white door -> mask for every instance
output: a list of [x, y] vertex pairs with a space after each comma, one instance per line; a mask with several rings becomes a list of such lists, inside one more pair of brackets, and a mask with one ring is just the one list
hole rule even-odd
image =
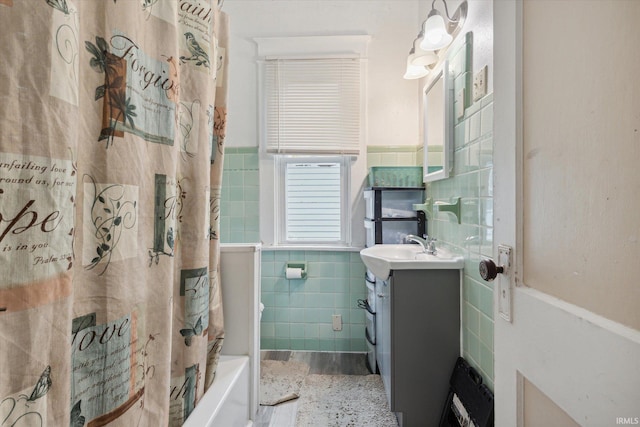
[[513, 247], [512, 268], [495, 280], [495, 405], [497, 426], [607, 426], [640, 424], [640, 54], [640, 0], [555, 0], [494, 0], [494, 232], [494, 259], [498, 260], [498, 244]]

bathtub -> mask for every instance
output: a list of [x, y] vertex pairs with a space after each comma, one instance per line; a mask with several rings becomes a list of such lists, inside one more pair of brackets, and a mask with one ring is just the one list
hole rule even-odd
[[255, 414], [251, 414], [249, 401], [250, 395], [249, 385], [250, 381], [250, 365], [248, 356], [235, 356], [221, 355], [214, 382], [204, 395], [183, 425], [183, 427], [234, 427], [249, 426], [253, 425], [252, 419]]
[[259, 405], [260, 325], [260, 282], [261, 244], [221, 244], [220, 268], [225, 330], [225, 338], [214, 382], [201, 399], [182, 427], [236, 427], [251, 426]]

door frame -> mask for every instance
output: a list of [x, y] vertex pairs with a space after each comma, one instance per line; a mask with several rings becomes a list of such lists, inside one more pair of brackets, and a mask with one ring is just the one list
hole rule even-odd
[[494, 259], [498, 260], [498, 244], [514, 247], [514, 256], [505, 281], [511, 293], [511, 322], [503, 319], [498, 311], [500, 294], [499, 279], [494, 283], [494, 298], [495, 414], [496, 426], [524, 426], [524, 383], [526, 378], [580, 425], [594, 425], [639, 424], [640, 410], [637, 406], [640, 396], [640, 332], [526, 286], [522, 279], [523, 198], [522, 173], [523, 168], [522, 49], [523, 0], [494, 2], [494, 116], [500, 120], [494, 120]]

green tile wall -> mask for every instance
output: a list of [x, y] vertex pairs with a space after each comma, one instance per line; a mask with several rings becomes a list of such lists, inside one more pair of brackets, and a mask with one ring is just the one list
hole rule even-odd
[[[261, 323], [261, 349], [330, 351], [347, 352], [362, 352], [366, 351], [364, 310], [357, 307], [357, 300], [366, 298], [365, 269], [358, 252], [308, 251], [276, 251], [262, 250], [262, 301], [265, 306]], [[308, 261], [308, 279], [286, 280], [285, 275], [285, 265], [286, 261]], [[342, 331], [332, 331], [332, 318], [333, 314], [341, 314], [343, 323]]]
[[260, 241], [259, 232], [259, 172], [258, 147], [225, 147], [220, 215], [220, 239], [222, 243], [251, 243]]
[[367, 146], [367, 167], [378, 166], [422, 166], [422, 154], [421, 147], [415, 146], [408, 146], [397, 145], [393, 146]]
[[[463, 356], [483, 374], [486, 383], [493, 389], [494, 368], [493, 339], [493, 285], [482, 280], [477, 270], [480, 258], [492, 256], [493, 236], [493, 189], [492, 178], [493, 156], [493, 96], [490, 94], [468, 106], [463, 118], [456, 122], [454, 133], [454, 175], [448, 179], [427, 184], [427, 196], [436, 201], [450, 202], [452, 197], [462, 197], [461, 224], [449, 213], [437, 213], [428, 223], [428, 234], [438, 239], [438, 243], [465, 257], [465, 267], [463, 281]], [[456, 75], [456, 91], [466, 86], [465, 54], [463, 50], [451, 54], [451, 63]]]
[[[261, 349], [332, 351], [366, 351], [364, 311], [356, 306], [358, 299], [366, 298], [366, 288], [364, 280], [365, 268], [357, 252], [311, 251], [276, 251], [262, 250], [262, 301], [265, 305], [261, 325]], [[220, 215], [221, 243], [248, 243], [259, 242], [259, 164], [257, 147], [240, 148], [226, 147], [225, 154]], [[288, 280], [284, 278], [284, 262], [294, 260], [307, 260], [310, 274], [306, 280]], [[338, 332], [332, 330], [332, 314], [342, 314], [343, 330]]]

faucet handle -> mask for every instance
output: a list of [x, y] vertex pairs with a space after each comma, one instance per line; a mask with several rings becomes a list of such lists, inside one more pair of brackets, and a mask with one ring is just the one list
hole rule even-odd
[[438, 252], [437, 251], [435, 243], [438, 240], [436, 239], [427, 237], [426, 252], [430, 254], [434, 255]]

